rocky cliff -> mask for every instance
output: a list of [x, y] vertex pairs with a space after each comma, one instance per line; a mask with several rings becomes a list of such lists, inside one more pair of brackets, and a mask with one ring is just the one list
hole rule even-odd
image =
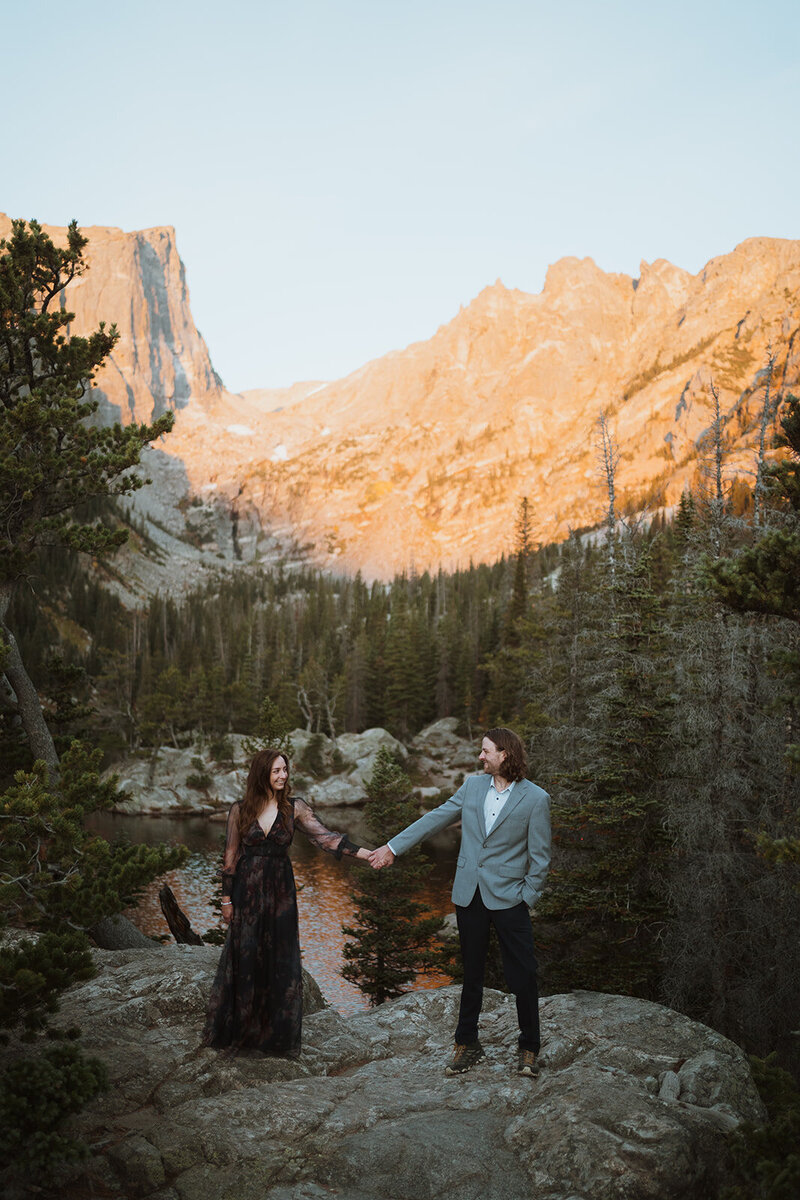
[[515, 1075], [516, 1016], [512, 997], [487, 990], [481, 1026], [487, 1060], [468, 1075], [451, 1079], [442, 1074], [457, 1014], [458, 987], [414, 993], [347, 1020], [307, 996], [302, 1055], [297, 1061], [227, 1056], [198, 1047], [204, 1008], [218, 954], [214, 947], [173, 947], [97, 953], [99, 977], [72, 989], [62, 1001], [61, 1021], [82, 1026], [85, 1046], [107, 1060], [112, 1089], [74, 1121], [93, 1149], [87, 1167], [66, 1174], [57, 1193], [63, 1198], [97, 1195], [164, 1200], [217, 1200], [234, 1195], [246, 1200], [322, 1200], [333, 1192], [343, 1200], [409, 1200], [446, 1195], [465, 1200], [514, 1200], [531, 1195], [556, 1200], [699, 1200], [715, 1193], [726, 1172], [726, 1134], [743, 1119], [759, 1119], [763, 1112], [743, 1053], [724, 1037], [664, 1007], [632, 998], [586, 993], [546, 997], [542, 1002], [542, 1073], [535, 1081]]
[[[193, 321], [184, 267], [176, 249], [175, 232], [170, 226], [129, 233], [116, 228], [86, 227], [81, 230], [88, 239], [85, 255], [88, 268], [65, 292], [62, 304], [76, 315], [69, 332], [86, 335], [102, 322], [116, 325], [121, 336], [113, 352], [97, 375], [93, 395], [99, 402], [98, 416], [104, 422], [149, 422], [169, 409], [177, 412], [191, 404], [207, 412], [225, 393], [213, 368], [207, 348]], [[195, 496], [184, 464], [178, 456], [164, 454], [166, 440], [143, 454], [143, 469], [154, 484], [119, 504], [132, 514], [140, 528], [115, 558], [115, 571], [106, 582], [129, 605], [139, 604], [155, 591], [177, 591], [196, 585], [213, 573], [242, 561], [282, 557], [286, 547], [265, 533], [254, 509], [240, 512], [228, 498], [208, 489]], [[66, 245], [65, 228], [43, 226], [56, 244]], [[11, 219], [0, 213], [0, 239], [11, 234]], [[278, 403], [283, 393], [270, 394], [270, 403]]]
[[[97, 377], [95, 395], [101, 402], [100, 413], [106, 421], [149, 422], [166, 411], [183, 409], [191, 400], [208, 402], [220, 394], [222, 385], [214, 370], [205, 344], [193, 322], [183, 264], [176, 249], [174, 228], [162, 227], [128, 233], [116, 228], [86, 227], [81, 231], [90, 240], [85, 254], [89, 269], [69, 286], [64, 298], [65, 306], [76, 315], [70, 333], [86, 334], [103, 322], [118, 325], [120, 341]], [[66, 245], [65, 228], [43, 226], [57, 245]], [[0, 213], [0, 239], [10, 236], [11, 219]]]
[[[189, 492], [210, 506], [204, 522], [213, 527], [218, 511], [229, 514], [232, 557], [262, 558], [258, 524], [272, 537], [266, 551], [297, 541], [314, 562], [386, 577], [396, 570], [494, 560], [513, 546], [513, 518], [521, 496], [531, 500], [536, 537], [550, 540], [597, 521], [605, 505], [596, 455], [596, 417], [606, 410], [620, 445], [618, 493], [631, 507], [673, 505], [686, 485], [696, 479], [704, 434], [711, 421], [711, 384], [719, 390], [729, 449], [728, 474], [752, 473], [768, 349], [775, 354], [774, 392], [800, 385], [800, 242], [756, 237], [710, 262], [695, 276], [663, 260], [642, 264], [638, 278], [604, 272], [590, 259], [563, 259], [551, 267], [540, 295], [490, 286], [428, 340], [377, 359], [343, 380], [231, 395], [222, 388], [191, 317], [184, 273], [170, 228], [126, 234], [118, 230], [88, 228], [90, 271], [67, 292], [79, 332], [103, 319], [119, 324], [122, 340], [98, 381], [106, 414], [142, 420], [169, 407], [177, 410], [177, 427], [164, 444]], [[219, 535], [202, 532], [194, 540], [227, 558]], [[247, 546], [236, 540], [247, 525]]]

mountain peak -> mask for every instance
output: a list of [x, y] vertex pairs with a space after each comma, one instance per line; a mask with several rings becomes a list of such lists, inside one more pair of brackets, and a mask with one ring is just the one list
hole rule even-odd
[[[183, 264], [178, 254], [174, 227], [166, 225], [128, 233], [117, 227], [80, 226], [88, 240], [85, 257], [90, 269], [66, 288], [65, 303], [75, 316], [72, 332], [86, 334], [96, 329], [101, 321], [116, 324], [121, 338], [97, 376], [92, 391], [104, 421], [149, 421], [169, 409], [182, 409], [192, 400], [212, 401], [219, 397], [222, 385], [214, 370], [205, 343], [195, 327], [190, 308]], [[41, 226], [58, 246], [66, 244], [67, 226]], [[11, 230], [11, 219], [0, 213], [0, 237], [7, 237]]]
[[547, 269], [543, 292], [551, 296], [575, 287], [584, 287], [601, 281], [605, 281], [608, 277], [591, 257], [578, 258], [574, 256], [565, 256], [550, 265]]

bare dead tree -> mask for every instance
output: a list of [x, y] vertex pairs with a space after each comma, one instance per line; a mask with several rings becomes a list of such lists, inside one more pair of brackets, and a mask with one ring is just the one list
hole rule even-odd
[[712, 554], [714, 558], [718, 558], [722, 552], [725, 503], [723, 469], [725, 453], [724, 436], [724, 419], [721, 411], [719, 389], [714, 385], [713, 377], [708, 381], [714, 407], [713, 419], [704, 439], [705, 447], [709, 453], [706, 460], [704, 472], [706, 486], [703, 498], [708, 508], [709, 516], [709, 531]]
[[297, 701], [306, 723], [306, 729], [309, 733], [313, 730], [314, 718], [314, 713], [308, 693], [304, 686], [298, 684], [297, 691]]
[[620, 458], [620, 454], [616, 437], [611, 427], [606, 413], [601, 411], [597, 420], [598, 435], [597, 454], [601, 475], [605, 482], [608, 501], [605, 524], [606, 528], [608, 564], [611, 585], [613, 590], [616, 571], [616, 544], [618, 516], [616, 509], [616, 474]]
[[339, 697], [339, 692], [326, 692], [323, 701], [325, 712], [325, 717], [329, 736], [332, 740], [336, 739], [335, 713]]
[[297, 685], [297, 695], [298, 703], [306, 722], [306, 727], [309, 732], [320, 733], [324, 724], [331, 739], [336, 738], [336, 711], [343, 693], [344, 680], [339, 677], [331, 678], [329, 670], [313, 658], [304, 667]]
[[715, 387], [712, 376], [709, 384], [714, 404], [714, 420], [712, 426], [714, 458], [714, 481], [715, 485], [714, 494], [715, 500], [721, 503], [723, 499], [723, 482], [722, 469], [724, 456], [723, 449], [723, 439], [722, 435], [723, 423], [719, 399], [719, 390]]
[[766, 435], [772, 413], [771, 387], [776, 358], [771, 343], [767, 347], [768, 353], [764, 399], [761, 416], [756, 478], [754, 493], [754, 502], [753, 521], [756, 526], [760, 525], [762, 500], [764, 492], [764, 470], [766, 446]]
[[435, 621], [437, 625], [442, 620], [447, 616], [447, 590], [441, 565], [437, 574], [436, 589], [436, 614]]

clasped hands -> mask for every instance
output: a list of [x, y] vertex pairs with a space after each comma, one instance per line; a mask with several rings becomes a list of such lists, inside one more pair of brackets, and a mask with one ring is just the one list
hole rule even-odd
[[368, 858], [371, 866], [376, 870], [389, 866], [394, 862], [395, 856], [387, 844], [369, 852]]

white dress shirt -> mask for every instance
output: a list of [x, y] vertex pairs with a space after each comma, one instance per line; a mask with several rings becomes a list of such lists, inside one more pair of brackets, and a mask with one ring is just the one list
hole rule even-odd
[[498, 792], [493, 780], [487, 792], [484, 803], [485, 833], [489, 834], [509, 797], [514, 786], [513, 780], [503, 791]]
[[[490, 832], [509, 797], [514, 786], [513, 780], [503, 791], [498, 793], [493, 780], [487, 792], [484, 803], [484, 819], [486, 836]], [[390, 850], [395, 853], [390, 840], [387, 845]]]

